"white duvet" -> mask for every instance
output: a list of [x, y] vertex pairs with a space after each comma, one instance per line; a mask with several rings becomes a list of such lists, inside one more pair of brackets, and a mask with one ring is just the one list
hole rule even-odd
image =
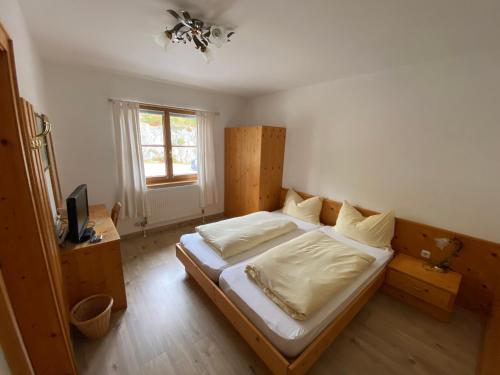
[[275, 247], [255, 258], [246, 266], [245, 271], [250, 278], [262, 289], [264, 293], [284, 311], [293, 318], [299, 320], [305, 320], [338, 294], [375, 261], [374, 257], [335, 240], [320, 230], [314, 230]]
[[264, 211], [260, 211], [251, 214], [221, 221], [196, 227], [196, 230], [205, 241], [225, 259], [241, 253], [254, 247], [264, 242], [297, 229], [297, 225], [291, 220], [277, 218], [269, 212]]

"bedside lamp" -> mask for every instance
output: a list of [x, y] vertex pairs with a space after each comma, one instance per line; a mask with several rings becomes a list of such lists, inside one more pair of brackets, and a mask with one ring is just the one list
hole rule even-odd
[[444, 259], [436, 263], [432, 264], [432, 270], [439, 272], [446, 272], [450, 268], [451, 258], [453, 257], [457, 257], [460, 252], [463, 248], [463, 243], [460, 239], [456, 237], [450, 238], [435, 238], [434, 240], [436, 245], [440, 250], [444, 250], [448, 245], [453, 244], [455, 247], [453, 251]]

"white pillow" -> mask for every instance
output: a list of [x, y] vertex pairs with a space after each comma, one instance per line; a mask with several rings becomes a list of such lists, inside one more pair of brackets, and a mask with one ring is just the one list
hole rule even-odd
[[283, 209], [283, 213], [297, 218], [304, 221], [315, 224], [320, 224], [320, 214], [322, 207], [322, 203], [323, 199], [319, 197], [312, 197], [305, 200], [298, 194], [292, 189], [289, 189], [287, 193]]
[[375, 247], [382, 248], [391, 246], [391, 242], [394, 235], [395, 215], [394, 210], [389, 210], [380, 214], [365, 217], [346, 201], [344, 201], [337, 218], [335, 229], [338, 232], [350, 238], [362, 243]]

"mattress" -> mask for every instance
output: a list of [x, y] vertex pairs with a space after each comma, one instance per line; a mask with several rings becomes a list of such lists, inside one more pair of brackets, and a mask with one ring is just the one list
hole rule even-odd
[[282, 213], [281, 211], [275, 211], [271, 213], [278, 218], [284, 218], [292, 221], [297, 224], [298, 229], [262, 243], [255, 247], [247, 251], [229, 258], [224, 259], [197, 233], [188, 234], [181, 236], [180, 241], [187, 253], [195, 262], [214, 282], [218, 282], [221, 272], [228, 267], [258, 255], [271, 248], [296, 237], [308, 231], [319, 228], [321, 225], [312, 224]]
[[248, 278], [244, 272], [248, 260], [225, 269], [221, 274], [219, 280], [219, 286], [227, 296], [240, 310], [273, 344], [280, 352], [289, 357], [294, 357], [301, 353], [328, 324], [336, 318], [350, 302], [358, 296], [364, 288], [378, 276], [384, 269], [388, 262], [392, 259], [393, 251], [389, 249], [381, 249], [362, 244], [341, 235], [331, 227], [324, 227], [320, 230], [339, 241], [374, 256], [376, 260], [362, 274], [307, 320], [299, 321], [290, 317], [268, 298], [257, 285]]

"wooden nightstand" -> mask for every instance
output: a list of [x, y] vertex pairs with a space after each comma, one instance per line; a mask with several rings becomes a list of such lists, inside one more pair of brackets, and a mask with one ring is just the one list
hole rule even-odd
[[440, 320], [448, 320], [453, 310], [455, 299], [459, 289], [462, 276], [458, 273], [451, 271], [442, 273], [426, 269], [426, 261], [402, 254], [398, 254], [389, 264], [386, 276], [386, 281], [383, 288], [384, 292], [402, 301], [427, 313]]

